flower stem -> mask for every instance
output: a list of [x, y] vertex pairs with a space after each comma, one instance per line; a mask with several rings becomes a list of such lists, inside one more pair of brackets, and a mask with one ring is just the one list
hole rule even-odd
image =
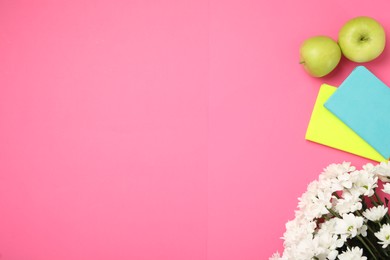
[[374, 194], [376, 198], [377, 199], [379, 204], [381, 205], [385, 205], [384, 204], [377, 193], [376, 192], [375, 190]]
[[374, 206], [378, 206], [378, 203], [372, 198], [374, 197], [369, 197], [370, 200]]
[[368, 243], [374, 250], [376, 253], [380, 255], [380, 253], [375, 246], [376, 245], [373, 245], [369, 238], [365, 237], [364, 238]]
[[[368, 237], [362, 237], [363, 240], [366, 240], [371, 247], [371, 248], [375, 249], [374, 250], [377, 254], [378, 255], [379, 255], [380, 257], [381, 253], [382, 252], [387, 256], [389, 255], [384, 251], [382, 251], [380, 253], [378, 250]], [[361, 237], [361, 235], [358, 236]], [[389, 258], [385, 258], [387, 259]]]
[[366, 247], [369, 252], [373, 257], [373, 259], [377, 260], [377, 258], [375, 254], [373, 253], [371, 249], [360, 235], [357, 236], [357, 237], [362, 244]]
[[330, 213], [336, 217], [341, 218], [341, 216], [335, 211], [330, 208], [326, 207], [326, 208]]

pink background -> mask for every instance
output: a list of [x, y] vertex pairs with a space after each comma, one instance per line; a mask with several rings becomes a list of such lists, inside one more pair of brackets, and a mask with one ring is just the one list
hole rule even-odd
[[[350, 161], [359, 167], [368, 160], [305, 141], [304, 134], [319, 87], [322, 83], [338, 85], [357, 64], [343, 59], [339, 67], [329, 76], [319, 79], [309, 77], [299, 65], [298, 51], [300, 43], [308, 37], [324, 33], [336, 39], [339, 29], [346, 20], [359, 15], [372, 16], [382, 23], [390, 36], [389, 1], [300, 1], [212, 0], [50, 1], [0, 0], [0, 260], [94, 260], [113, 259], [156, 260], [236, 260], [267, 259], [275, 250], [281, 250], [285, 222], [293, 217], [298, 197], [329, 163]], [[386, 83], [390, 84], [390, 45], [380, 58], [365, 65]]]

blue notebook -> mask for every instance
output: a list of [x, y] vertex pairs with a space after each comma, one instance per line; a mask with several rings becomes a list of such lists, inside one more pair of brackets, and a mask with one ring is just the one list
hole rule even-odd
[[376, 150], [386, 159], [390, 159], [390, 88], [387, 86], [372, 73], [368, 69], [363, 66], [358, 66], [352, 72], [337, 89], [324, 105], [327, 109], [335, 115]]

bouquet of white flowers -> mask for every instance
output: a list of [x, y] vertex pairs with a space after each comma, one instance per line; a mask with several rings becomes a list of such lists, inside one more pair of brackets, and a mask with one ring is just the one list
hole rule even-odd
[[388, 212], [388, 200], [385, 195], [390, 193], [390, 162], [382, 163], [377, 165], [367, 164], [363, 166], [361, 170], [357, 170], [349, 163], [345, 162], [341, 164], [331, 164], [320, 174], [319, 179], [309, 184], [307, 190], [299, 199], [298, 208], [295, 213], [295, 219], [286, 223], [286, 231], [283, 236], [284, 242], [284, 254], [275, 253], [270, 259], [295, 260], [333, 260], [337, 259], [344, 260], [390, 259], [390, 218]]

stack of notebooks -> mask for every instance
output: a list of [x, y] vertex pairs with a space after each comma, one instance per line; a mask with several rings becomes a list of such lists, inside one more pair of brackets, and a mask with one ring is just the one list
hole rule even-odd
[[306, 139], [318, 143], [376, 161], [380, 162], [389, 160], [390, 156], [390, 88], [386, 85], [364, 66], [358, 66], [352, 72], [343, 82], [338, 88], [325, 84], [321, 86], [311, 117], [306, 134]]

